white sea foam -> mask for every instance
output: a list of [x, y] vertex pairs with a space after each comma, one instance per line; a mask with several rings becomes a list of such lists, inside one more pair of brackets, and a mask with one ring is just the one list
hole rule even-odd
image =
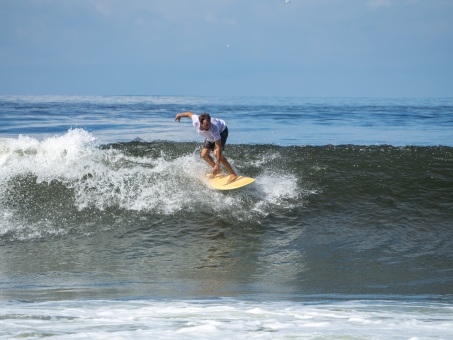
[[257, 181], [267, 198], [267, 202], [277, 204], [283, 203], [286, 198], [294, 198], [298, 196], [297, 190], [298, 188], [298, 183], [297, 179], [294, 175], [290, 174], [280, 174], [270, 173], [272, 174], [265, 173], [258, 178]]
[[40, 140], [26, 136], [19, 136], [17, 139], [9, 138], [0, 139], [0, 176], [3, 181], [8, 180], [16, 176], [26, 174], [32, 174], [36, 176], [39, 182], [44, 181], [51, 181], [55, 179], [69, 179], [77, 178], [80, 173], [80, 168], [86, 166], [86, 159], [91, 157], [98, 151], [95, 147], [96, 139], [90, 134], [84, 130], [80, 129], [74, 129], [61, 136], [52, 137]]
[[2, 316], [0, 320], [0, 338], [4, 339], [14, 337], [35, 338], [45, 336], [51, 336], [56, 339], [79, 338], [102, 339], [106, 337], [117, 339], [130, 338], [139, 339], [146, 338], [167, 339], [194, 338], [201, 339], [224, 338], [247, 339], [251, 338], [266, 339], [296, 338], [300, 339], [339, 338], [384, 339], [439, 338], [446, 339], [453, 337], [453, 310], [452, 305], [428, 302], [371, 301], [331, 302], [303, 303], [293, 302], [256, 302], [231, 299], [183, 301], [149, 301], [145, 300], [123, 301], [69, 301], [34, 303], [1, 303]]

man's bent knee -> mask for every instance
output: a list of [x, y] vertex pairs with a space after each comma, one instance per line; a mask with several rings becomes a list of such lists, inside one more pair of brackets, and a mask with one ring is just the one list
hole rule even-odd
[[210, 150], [206, 148], [203, 148], [201, 154], [201, 156], [204, 160], [205, 158], [210, 156]]

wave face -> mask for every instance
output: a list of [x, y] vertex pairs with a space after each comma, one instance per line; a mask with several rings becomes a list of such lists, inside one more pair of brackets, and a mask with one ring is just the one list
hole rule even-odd
[[[40, 140], [22, 136], [16, 139], [0, 139], [1, 206], [7, 221], [2, 224], [2, 236], [12, 231], [8, 224], [26, 220], [42, 223], [48, 221], [52, 231], [63, 229], [66, 223], [80, 225], [96, 223], [105, 228], [103, 221], [95, 221], [106, 212], [120, 215], [129, 212], [151, 214], [157, 217], [174, 216], [197, 217], [200, 211], [207, 211], [207, 216], [221, 216], [226, 223], [259, 224], [271, 214], [283, 215], [287, 212], [315, 207], [326, 214], [337, 212], [344, 218], [366, 219], [375, 224], [384, 216], [391, 216], [385, 224], [394, 225], [410, 218], [414, 225], [422, 225], [421, 221], [435, 218], [438, 226], [449, 225], [452, 211], [453, 193], [453, 147], [403, 147], [381, 146], [324, 146], [320, 147], [300, 146], [283, 147], [271, 145], [227, 145], [226, 154], [238, 172], [256, 178], [256, 183], [244, 190], [222, 192], [212, 191], [202, 177], [211, 169], [199, 158], [200, 144], [161, 141], [147, 142], [134, 142], [100, 145], [91, 134], [81, 129], [74, 129], [63, 135]], [[33, 230], [38, 234], [44, 225]]]

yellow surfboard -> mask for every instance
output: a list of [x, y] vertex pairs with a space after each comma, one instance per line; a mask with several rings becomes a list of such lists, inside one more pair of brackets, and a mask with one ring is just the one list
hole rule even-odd
[[245, 186], [254, 182], [256, 180], [253, 178], [241, 176], [240, 176], [235, 180], [232, 182], [228, 184], [226, 184], [229, 178], [229, 174], [219, 174], [212, 178], [209, 177], [213, 174], [206, 174], [206, 177], [208, 182], [213, 189], [222, 190], [231, 190], [239, 188]]

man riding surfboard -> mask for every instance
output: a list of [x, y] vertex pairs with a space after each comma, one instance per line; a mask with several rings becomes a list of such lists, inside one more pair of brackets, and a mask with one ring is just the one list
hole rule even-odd
[[[191, 118], [193, 126], [198, 133], [205, 138], [205, 139], [201, 153], [201, 157], [213, 168], [213, 176], [221, 173], [220, 164], [223, 164], [230, 174], [228, 181], [230, 183], [237, 179], [238, 176], [228, 161], [223, 155], [223, 151], [228, 135], [228, 129], [224, 120], [216, 118], [211, 118], [208, 113], [204, 113], [197, 115], [191, 112], [183, 112], [176, 115], [175, 120], [179, 122], [182, 117], [187, 117]], [[211, 151], [214, 151], [215, 162], [211, 155]]]

